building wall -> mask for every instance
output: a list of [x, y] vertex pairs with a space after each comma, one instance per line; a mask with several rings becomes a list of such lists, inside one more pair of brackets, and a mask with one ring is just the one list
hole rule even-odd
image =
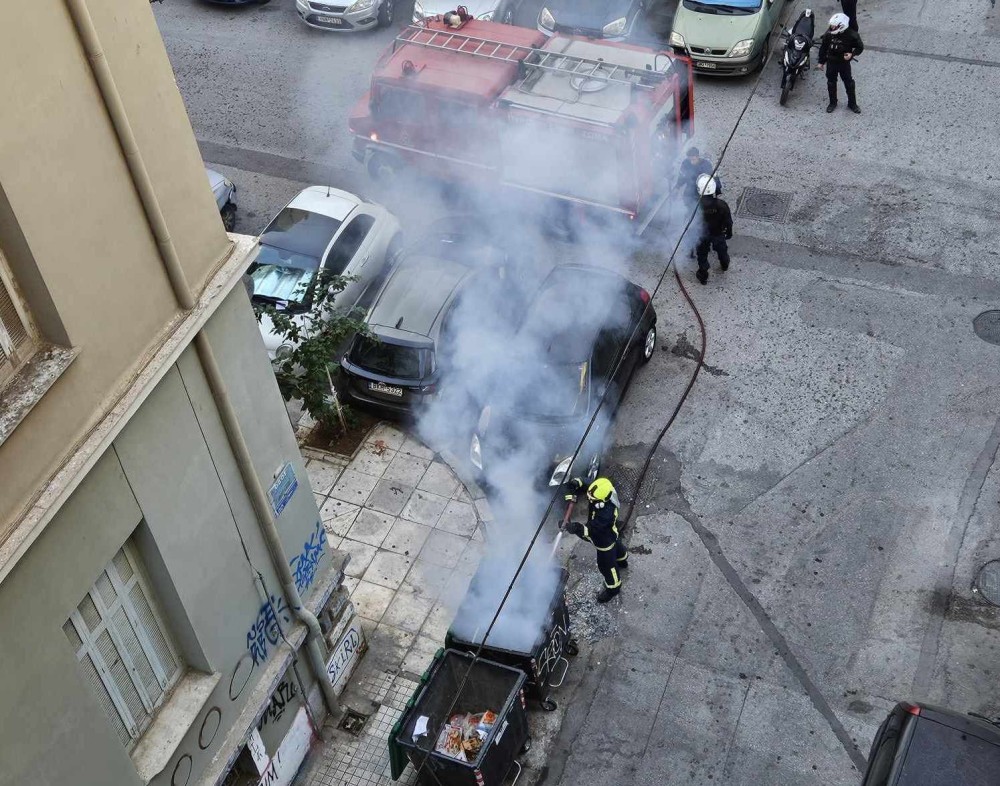
[[[9, 110], [0, 115], [0, 245], [46, 340], [76, 347], [80, 355], [0, 447], [0, 540], [76, 444], [100, 418], [162, 338], [179, 311], [128, 168], [65, 3], [56, 0], [6, 4], [0, 12], [0, 104]], [[231, 245], [221, 225], [191, 128], [147, 0], [87, 0], [184, 270], [196, 294], [224, 259]]]
[[[0, 784], [127, 786], [141, 782], [129, 757], [80, 671], [61, 627], [118, 549], [135, 531], [153, 593], [165, 615], [174, 641], [190, 667], [222, 676], [166, 767], [151, 783], [168, 784], [180, 758], [191, 756], [191, 784], [218, 750], [275, 648], [256, 667], [248, 651], [248, 634], [258, 617], [263, 601], [253, 579], [259, 570], [270, 593], [281, 594], [247, 494], [193, 347], [189, 347], [0, 587], [0, 707]], [[268, 485], [273, 469], [290, 460], [301, 484], [277, 521], [288, 558], [293, 561], [314, 534], [319, 515], [244, 289], [236, 288], [205, 327], [242, 420], [260, 476]], [[218, 731], [204, 750], [198, 742], [203, 720], [212, 707], [222, 716]], [[273, 719], [274, 729], [284, 728], [299, 705], [300, 695], [283, 719]], [[249, 672], [248, 684], [232, 698], [231, 689]], [[320, 567], [331, 564], [323, 536]], [[298, 669], [311, 691], [308, 670], [302, 664]]]

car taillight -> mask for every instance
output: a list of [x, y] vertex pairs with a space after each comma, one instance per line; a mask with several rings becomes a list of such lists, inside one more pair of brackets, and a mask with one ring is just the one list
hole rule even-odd
[[904, 702], [900, 704], [904, 710], [910, 714], [915, 716], [919, 716], [921, 714], [921, 710], [920, 706], [910, 703]]
[[421, 393], [426, 394], [432, 394], [436, 392], [436, 384], [430, 384], [419, 389]]
[[651, 298], [649, 292], [643, 288], [640, 288], [639, 295], [640, 298], [644, 304], [648, 304]]
[[370, 139], [377, 142], [378, 140], [378, 136], [377, 132], [371, 132], [370, 135]]

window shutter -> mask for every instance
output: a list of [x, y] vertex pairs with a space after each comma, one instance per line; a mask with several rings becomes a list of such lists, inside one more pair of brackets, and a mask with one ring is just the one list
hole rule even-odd
[[165, 679], [170, 681], [178, 670], [178, 663], [171, 650], [148, 601], [140, 585], [136, 582], [129, 594], [133, 609], [136, 613], [139, 625], [152, 646], [153, 652], [159, 663]]
[[[27, 329], [14, 303], [13, 297], [3, 277], [0, 277], [0, 363], [5, 361], [11, 365], [12, 369], [20, 365], [27, 357], [31, 343], [31, 335]], [[4, 258], [0, 254], [0, 262]]]
[[115, 689], [119, 694], [132, 718], [138, 724], [147, 714], [144, 704], [130, 677], [127, 666], [121, 657], [109, 632], [105, 629], [96, 640], [97, 649]]
[[112, 723], [123, 745], [129, 745], [131, 741], [131, 736], [116, 706], [103, 682], [93, 661], [89, 655], [85, 655], [79, 662], [98, 699], [105, 713]]
[[134, 673], [147, 693], [149, 709], [155, 705], [162, 693], [162, 689], [159, 682], [132, 626], [124, 609], [119, 606], [112, 619], [115, 628], [122, 642], [134, 669]]

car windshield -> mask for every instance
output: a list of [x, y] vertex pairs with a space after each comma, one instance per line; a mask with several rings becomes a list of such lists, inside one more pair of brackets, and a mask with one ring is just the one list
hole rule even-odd
[[429, 349], [398, 344], [359, 335], [356, 339], [350, 355], [350, 360], [360, 368], [381, 375], [403, 379], [419, 380], [431, 373], [433, 364], [433, 352]]
[[532, 374], [531, 384], [521, 391], [519, 404], [516, 410], [525, 416], [535, 418], [569, 418], [578, 417], [586, 413], [589, 402], [590, 378], [590, 364], [586, 361], [581, 363], [572, 363], [548, 365]]
[[697, 12], [713, 14], [730, 14], [734, 15], [755, 13], [762, 7], [762, 0], [684, 0], [684, 7]]
[[282, 309], [306, 306], [310, 295], [310, 289], [315, 278], [319, 265], [318, 259], [262, 244], [256, 261], [250, 272], [253, 283], [253, 295], [254, 299], [270, 302]]

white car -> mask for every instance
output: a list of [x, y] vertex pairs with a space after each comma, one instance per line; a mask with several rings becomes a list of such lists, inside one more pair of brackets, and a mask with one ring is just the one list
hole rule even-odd
[[[259, 304], [268, 304], [293, 315], [307, 312], [313, 306], [316, 277], [321, 267], [330, 273], [355, 278], [334, 298], [334, 307], [347, 311], [354, 308], [370, 285], [379, 278], [401, 247], [402, 237], [398, 220], [386, 208], [344, 191], [323, 186], [310, 186], [299, 194], [275, 216], [260, 236], [258, 253], [248, 272], [253, 284], [252, 302]], [[291, 351], [292, 345], [282, 345], [282, 338], [274, 333], [270, 319], [265, 314], [259, 323], [265, 346], [272, 361]]]
[[444, 0], [415, 0], [412, 20], [413, 24], [422, 24], [426, 21], [449, 12], [455, 11], [458, 5], [464, 6], [471, 15], [478, 20], [499, 22], [507, 24], [513, 24], [514, 0], [452, 0], [448, 2]]

